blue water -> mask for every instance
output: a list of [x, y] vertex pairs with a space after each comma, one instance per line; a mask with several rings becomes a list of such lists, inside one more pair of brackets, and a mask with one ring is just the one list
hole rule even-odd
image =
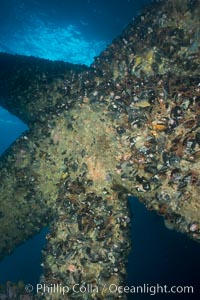
[[18, 118], [13, 115], [12, 115], [6, 110], [0, 107], [0, 155], [18, 138], [21, 133], [29, 129], [28, 128], [22, 121], [21, 122]]
[[[46, 58], [90, 65], [95, 57], [115, 38], [140, 10], [145, 3], [152, 2], [148, 0], [62, 0], [31, 0], [27, 1], [17, 0], [1, 1], [0, 18], [0, 51], [4, 52], [31, 55]], [[132, 230], [133, 250], [129, 259], [127, 285], [148, 284], [193, 284], [195, 289], [199, 288], [200, 245], [180, 234], [166, 229], [161, 218], [154, 213], [146, 210], [135, 198], [131, 198], [130, 203], [132, 214]], [[16, 281], [23, 280], [27, 283], [34, 284], [38, 282], [41, 271], [41, 250], [45, 243], [45, 234], [48, 229], [45, 228], [36, 236], [17, 248], [12, 255], [5, 258], [0, 264], [0, 283], [9, 280]], [[24, 131], [28, 129], [26, 125], [6, 111], [0, 108], [0, 154]], [[182, 299], [196, 299], [197, 293], [193, 296], [173, 295], [159, 295], [155, 296], [143, 295], [129, 295], [129, 299]]]
[[44, 246], [46, 241], [45, 237], [48, 232], [48, 228], [43, 228], [40, 233], [31, 238], [23, 244], [17, 247], [12, 255], [6, 256], [0, 264], [0, 283], [5, 284], [8, 280], [14, 282], [18, 282], [19, 280], [23, 280], [25, 284], [32, 284], [34, 287], [39, 282], [42, 271], [42, 265], [41, 267], [42, 259], [42, 255], [41, 250]]
[[9, 0], [1, 2], [0, 19], [0, 51], [4, 52], [31, 55], [54, 60], [62, 60], [74, 63], [83, 63], [87, 65], [91, 64], [94, 58], [114, 39], [139, 11], [145, 3], [151, 2], [151, 0], [142, 0], [138, 1], [132, 0], [65, 0], [43, 0], [39, 1], [33, 0], [26, 1], [16, 0]]
[[132, 196], [129, 201], [132, 218], [131, 226], [132, 226], [131, 234], [133, 243], [133, 249], [129, 257], [128, 269], [128, 278], [127, 282], [128, 286], [134, 286], [146, 284], [152, 285], [161, 284], [159, 285], [178, 286], [190, 285], [194, 287], [194, 294], [187, 295], [179, 294], [174, 295], [170, 294], [150, 296], [149, 294], [135, 294], [133, 295], [129, 294], [129, 299], [140, 299], [144, 300], [152, 298], [158, 300], [163, 299], [186, 300], [199, 299], [200, 293], [200, 244], [190, 239], [186, 236], [173, 230], [168, 230], [165, 226], [162, 217], [158, 216], [155, 212], [147, 210], [144, 205]]
[[[16, 248], [13, 254], [4, 258], [2, 262], [0, 262], [0, 283], [4, 283], [9, 280], [16, 282], [23, 278], [25, 283], [31, 283], [35, 285], [39, 280], [40, 275], [42, 271], [42, 267], [40, 265], [42, 261], [41, 250], [44, 246], [45, 242], [45, 236], [47, 232], [47, 228], [43, 228], [41, 232], [34, 237], [30, 239], [24, 244]], [[2, 154], [16, 139], [20, 134], [29, 129], [26, 125], [17, 118], [9, 113], [6, 109], [0, 108], [0, 154]]]

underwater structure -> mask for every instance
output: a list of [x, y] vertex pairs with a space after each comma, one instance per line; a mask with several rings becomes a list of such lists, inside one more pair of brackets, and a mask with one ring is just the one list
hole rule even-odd
[[[88, 67], [16, 55], [0, 54], [0, 104], [27, 124], [30, 130], [22, 135], [2, 156], [0, 162], [0, 234], [1, 238], [0, 251], [1, 258], [11, 252], [18, 245], [34, 234], [47, 224], [50, 228], [50, 232], [47, 236], [47, 245], [43, 252], [44, 273], [41, 278], [41, 284], [48, 286], [56, 285], [57, 291], [47, 293], [43, 291], [33, 299], [126, 299], [126, 293], [113, 292], [108, 287], [112, 285], [121, 286], [125, 282], [127, 256], [130, 249], [130, 218], [127, 200], [128, 195], [137, 196], [148, 208], [156, 211], [165, 218], [166, 225], [188, 235], [193, 239], [200, 241], [200, 126], [200, 67], [200, 2], [196, 0], [171, 0], [156, 2], [150, 6], [128, 26], [120, 36]], [[63, 296], [58, 288], [62, 286], [70, 287]], [[89, 285], [89, 291], [84, 293], [78, 288]], [[12, 299], [18, 299], [17, 290], [12, 290]]]

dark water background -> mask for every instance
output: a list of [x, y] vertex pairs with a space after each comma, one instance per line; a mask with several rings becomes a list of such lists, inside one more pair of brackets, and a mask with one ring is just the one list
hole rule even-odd
[[[38, 56], [55, 60], [59, 59], [75, 63], [84, 63], [88, 65], [93, 62], [93, 57], [99, 54], [123, 29], [149, 0], [138, 1], [134, 0], [50, 0], [29, 0], [25, 1], [17, 0], [0, 1], [0, 51], [4, 52]], [[159, 284], [176, 285], [194, 285], [195, 295], [160, 295], [154, 296], [137, 294], [129, 295], [129, 299], [182, 299], [186, 300], [197, 299], [200, 294], [200, 245], [190, 240], [185, 236], [165, 228], [162, 218], [151, 212], [147, 211], [137, 199], [131, 197], [129, 201], [132, 214], [132, 232], [133, 250], [129, 257], [127, 285]], [[34, 285], [38, 282], [41, 271], [41, 250], [45, 242], [45, 236], [47, 229], [45, 228], [36, 236], [17, 248], [14, 253], [0, 262], [0, 283], [10, 280], [14, 281], [23, 280]], [[26, 125], [4, 110], [0, 108], [0, 154], [24, 131], [28, 129]]]
[[131, 223], [132, 228], [131, 233], [132, 237], [133, 249], [129, 257], [129, 262], [127, 267], [128, 273], [128, 278], [127, 285], [143, 285], [145, 283], [151, 285], [160, 284], [158, 285], [179, 286], [190, 285], [194, 287], [195, 293], [189, 295], [177, 294], [157, 295], [153, 296], [141, 294], [130, 296], [129, 299], [163, 299], [189, 300], [196, 299], [200, 299], [200, 244], [190, 239], [186, 236], [173, 230], [167, 229], [164, 224], [163, 219], [154, 212], [146, 210], [143, 204], [138, 201], [134, 196], [129, 199], [130, 209], [132, 214]]

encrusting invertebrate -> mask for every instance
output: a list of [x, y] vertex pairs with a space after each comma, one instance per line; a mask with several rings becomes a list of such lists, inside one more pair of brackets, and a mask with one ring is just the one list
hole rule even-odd
[[[92, 292], [84, 294], [72, 289], [61, 299], [126, 299], [126, 295], [114, 293], [102, 287], [113, 284], [122, 285], [126, 276], [125, 264], [130, 247], [129, 232], [129, 214], [127, 206], [127, 194], [139, 197], [147, 206], [165, 217], [167, 223], [196, 240], [200, 240], [200, 177], [200, 149], [199, 112], [200, 94], [199, 63], [200, 36], [197, 30], [200, 26], [199, 16], [200, 10], [199, 1], [183, 0], [170, 0], [156, 3], [149, 8], [140, 16], [96, 59], [90, 68], [29, 57], [0, 54], [0, 104], [27, 123], [31, 130], [22, 135], [6, 152], [0, 159], [0, 202], [0, 233], [1, 237], [0, 252], [2, 257], [12, 251], [16, 245], [28, 238], [46, 224], [51, 228], [47, 238], [47, 245], [44, 251], [44, 273], [40, 281], [48, 285], [55, 283], [67, 286], [92, 284]], [[40, 299], [60, 299], [57, 293], [40, 295]]]

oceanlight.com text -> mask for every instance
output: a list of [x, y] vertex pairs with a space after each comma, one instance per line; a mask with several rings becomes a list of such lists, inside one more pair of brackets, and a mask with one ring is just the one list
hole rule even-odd
[[[95, 284], [87, 284], [83, 285], [79, 284], [75, 284], [70, 286], [64, 286], [60, 284], [37, 284], [35, 293], [50, 294], [58, 294], [62, 295], [70, 293], [94, 294], [102, 293], [117, 294], [148, 294], [152, 296], [159, 294], [191, 294], [195, 293], [193, 286], [176, 286], [174, 285], [172, 286], [156, 284], [157, 285], [143, 284], [144, 285], [119, 286], [115, 284], [104, 284], [103, 286], [99, 286]], [[30, 284], [25, 287], [26, 292], [31, 292], [35, 289]]]
[[148, 294], [152, 296], [156, 295], [157, 294], [193, 294], [194, 292], [194, 287], [192, 286], [172, 286], [156, 284], [156, 285], [145, 284], [136, 286], [118, 286], [114, 284], [111, 284], [109, 287], [109, 291], [112, 293], [116, 293], [120, 294], [124, 293], [137, 294]]

